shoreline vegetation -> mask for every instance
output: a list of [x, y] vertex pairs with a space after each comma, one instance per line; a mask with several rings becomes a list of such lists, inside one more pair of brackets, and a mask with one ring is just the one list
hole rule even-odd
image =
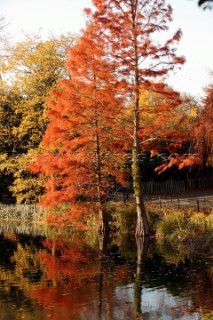
[[[151, 235], [157, 238], [171, 243], [175, 248], [185, 246], [189, 246], [193, 247], [193, 245], [201, 250], [206, 249], [210, 249], [213, 241], [213, 209], [208, 211], [202, 210], [198, 211], [193, 209], [178, 210], [177, 208], [165, 207], [164, 206], [160, 207], [153, 203], [147, 205], [147, 211], [148, 221], [150, 225]], [[60, 220], [57, 224], [57, 217], [63, 217], [63, 212], [66, 212], [66, 208], [61, 208], [60, 212], [51, 212], [51, 216], [53, 215], [54, 219], [50, 221], [48, 219], [49, 213], [47, 209], [44, 209], [35, 205], [6, 205], [0, 204], [0, 223], [6, 225], [14, 222], [17, 225], [22, 224], [42, 226], [52, 226], [58, 228], [69, 228], [73, 232], [78, 229], [81, 231], [92, 232], [97, 229], [98, 219], [93, 214], [89, 215], [86, 221], [80, 227], [66, 223], [66, 219], [62, 224]], [[135, 206], [134, 202], [129, 201], [125, 203], [121, 201], [111, 202], [107, 204], [106, 216], [108, 232], [109, 233], [129, 234], [133, 236], [136, 224], [135, 213]]]

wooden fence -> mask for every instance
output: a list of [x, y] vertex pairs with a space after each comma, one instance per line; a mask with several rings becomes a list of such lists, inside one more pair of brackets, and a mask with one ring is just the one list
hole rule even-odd
[[204, 176], [199, 178], [193, 179], [188, 179], [187, 181], [183, 180], [176, 180], [172, 179], [160, 182], [152, 181], [154, 180], [147, 182], [143, 182], [143, 192], [145, 195], [148, 194], [156, 194], [162, 195], [175, 194], [179, 194], [184, 193], [195, 190], [212, 188], [213, 186], [213, 175], [207, 175], [209, 176]]
[[180, 210], [183, 209], [191, 209], [194, 211], [200, 212], [200, 211], [204, 212], [208, 212], [208, 213], [213, 211], [213, 196], [206, 199], [207, 198], [172, 198], [152, 197], [147, 197], [149, 196], [145, 197], [145, 202], [160, 208], [171, 208]]

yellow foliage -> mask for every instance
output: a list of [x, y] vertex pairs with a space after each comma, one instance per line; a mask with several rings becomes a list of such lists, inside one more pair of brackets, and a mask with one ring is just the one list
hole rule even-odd
[[7, 178], [7, 183], [14, 183], [8, 186], [8, 188], [16, 199], [18, 203], [23, 203], [36, 202], [43, 189], [41, 180], [31, 174], [27, 168], [27, 163], [31, 162], [39, 147], [44, 132], [46, 128], [47, 120], [46, 112], [47, 106], [46, 100], [49, 94], [50, 90], [58, 86], [58, 79], [66, 77], [65, 64], [67, 48], [72, 44], [75, 39], [74, 35], [68, 34], [67, 36], [63, 35], [57, 39], [53, 38], [46, 41], [42, 41], [40, 35], [27, 35], [23, 42], [8, 45], [7, 50], [7, 60], [4, 66], [3, 79], [0, 83], [1, 88], [0, 94], [0, 174]]

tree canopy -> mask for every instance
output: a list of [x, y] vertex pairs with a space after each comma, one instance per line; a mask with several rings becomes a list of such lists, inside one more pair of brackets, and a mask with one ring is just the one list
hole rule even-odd
[[35, 155], [46, 128], [47, 120], [45, 112], [47, 107], [46, 101], [50, 88], [56, 87], [58, 79], [66, 77], [64, 65], [66, 57], [66, 51], [74, 40], [74, 36], [68, 35], [60, 38], [43, 41], [38, 37], [27, 36], [24, 41], [16, 44], [8, 45], [6, 49], [7, 54], [4, 58], [4, 68], [1, 83], [0, 125], [2, 128], [0, 137], [1, 155], [0, 170], [3, 182], [6, 178], [8, 192], [12, 192], [18, 203], [37, 201], [41, 188], [39, 180], [32, 176], [27, 169], [27, 164]]
[[[60, 81], [60, 89], [52, 91], [47, 114], [50, 120], [42, 141], [42, 154], [38, 156], [36, 164], [30, 168], [48, 178], [46, 185], [46, 192], [42, 203], [53, 207], [63, 203], [71, 203], [70, 219], [74, 220], [76, 204], [85, 200], [97, 204], [97, 209], [100, 215], [101, 229], [103, 229], [103, 207], [115, 180], [124, 183], [125, 171], [121, 167], [124, 161], [124, 149], [129, 140], [125, 144], [125, 134], [117, 122], [122, 113], [122, 97], [117, 95], [117, 91], [110, 84], [114, 82], [114, 76], [111, 71], [107, 61], [100, 59], [103, 49], [94, 34], [95, 26], [89, 25], [77, 43], [70, 49], [67, 64], [68, 79]], [[78, 210], [78, 220], [81, 220], [82, 211]], [[89, 206], [85, 202], [83, 206]]]

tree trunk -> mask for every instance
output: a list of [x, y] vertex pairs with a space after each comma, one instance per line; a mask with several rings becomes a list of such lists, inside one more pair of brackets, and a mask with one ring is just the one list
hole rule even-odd
[[136, 231], [135, 233], [136, 237], [141, 237], [149, 235], [149, 226], [147, 218], [146, 211], [143, 198], [142, 189], [141, 173], [140, 164], [137, 158], [138, 158], [138, 152], [136, 152], [136, 148], [134, 148], [132, 158], [132, 168], [133, 186], [135, 198], [136, 205], [137, 219], [136, 227]]
[[136, 231], [135, 233], [136, 237], [142, 237], [150, 235], [149, 225], [148, 223], [145, 206], [144, 203], [142, 196], [138, 195], [140, 196], [136, 196], [136, 206], [137, 216]]
[[[104, 212], [104, 208], [102, 190], [102, 177], [101, 168], [102, 164], [101, 161], [100, 142], [98, 133], [97, 131], [95, 136], [96, 152], [96, 169], [97, 197], [98, 208], [99, 222], [99, 226], [98, 230], [99, 234], [105, 235], [104, 234], [106, 230], [106, 222], [107, 224], [106, 218]], [[98, 128], [98, 124], [97, 113], [96, 116], [96, 122], [95, 120], [96, 131]]]
[[135, 61], [134, 70], [134, 80], [135, 84], [134, 97], [134, 102], [133, 119], [134, 123], [133, 144], [132, 164], [132, 168], [133, 188], [135, 197], [136, 205], [137, 218], [136, 233], [135, 232], [136, 237], [141, 237], [145, 236], [149, 234], [149, 229], [144, 202], [143, 200], [141, 176], [140, 161], [139, 157], [140, 153], [140, 143], [138, 135], [140, 129], [139, 106], [139, 100], [140, 94], [139, 87], [140, 89], [139, 76], [139, 69], [138, 40], [134, 32], [136, 29], [136, 23], [135, 18], [136, 20], [135, 11], [136, 7], [132, 6], [132, 28], [134, 36], [134, 63]]
[[137, 158], [138, 158], [138, 153], [134, 151], [133, 152], [133, 156], [132, 161], [133, 159], [132, 168], [133, 188], [135, 197], [136, 207], [137, 216], [136, 229], [135, 233], [136, 237], [141, 237], [146, 236], [150, 234], [149, 226], [147, 217], [146, 210], [143, 198], [142, 187], [141, 173], [140, 164]]

